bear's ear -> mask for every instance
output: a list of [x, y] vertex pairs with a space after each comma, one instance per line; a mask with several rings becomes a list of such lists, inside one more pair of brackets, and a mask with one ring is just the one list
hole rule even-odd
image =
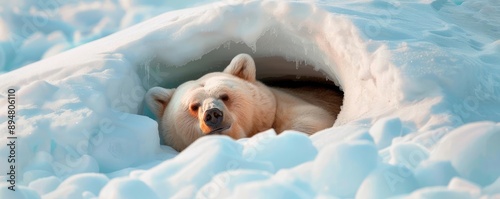
[[151, 111], [154, 113], [157, 118], [161, 118], [162, 117], [166, 107], [172, 97], [174, 93], [175, 89], [167, 89], [159, 87], [154, 87], [150, 89], [147, 91], [145, 98], [146, 103]]
[[231, 74], [245, 80], [252, 82], [256, 81], [256, 69], [255, 64], [253, 59], [250, 55], [246, 54], [239, 54], [233, 58], [230, 64], [225, 68], [223, 72]]

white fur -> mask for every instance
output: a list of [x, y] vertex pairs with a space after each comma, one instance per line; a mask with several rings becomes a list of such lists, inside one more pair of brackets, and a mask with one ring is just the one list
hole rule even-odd
[[[277, 132], [292, 129], [311, 134], [319, 130], [332, 126], [336, 115], [293, 95], [291, 91], [270, 88], [255, 79], [256, 69], [253, 59], [248, 54], [240, 54], [233, 59], [223, 72], [209, 73], [197, 80], [185, 82], [176, 89], [151, 88], [146, 95], [146, 102], [149, 107], [158, 118], [160, 133], [164, 143], [180, 151], [184, 149], [197, 139], [209, 131], [202, 118], [204, 112], [209, 108], [218, 107], [224, 114], [223, 124], [231, 127], [221, 133], [236, 139], [247, 137], [274, 127]], [[199, 110], [193, 112], [190, 107], [194, 104], [200, 104]], [[224, 101], [219, 97], [226, 93], [229, 97], [229, 101]]]

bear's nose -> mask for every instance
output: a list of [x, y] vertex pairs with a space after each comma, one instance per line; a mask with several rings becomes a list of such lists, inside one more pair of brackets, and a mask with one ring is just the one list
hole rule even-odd
[[222, 122], [223, 118], [223, 112], [221, 111], [217, 108], [213, 108], [208, 110], [207, 110], [204, 115], [204, 118], [205, 124], [211, 128], [216, 128], [220, 126]]

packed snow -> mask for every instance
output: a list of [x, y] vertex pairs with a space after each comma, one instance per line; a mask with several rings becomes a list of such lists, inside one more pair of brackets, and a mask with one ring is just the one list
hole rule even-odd
[[[500, 31], [500, 2], [491, 0], [353, 1], [254, 1], [232, 0], [216, 2], [206, 1], [159, 4], [155, 1], [104, 0], [46, 4], [27, 1], [0, 2], [0, 69], [4, 72], [0, 77], [0, 121], [2, 129], [0, 198], [316, 198], [500, 198]], [[278, 135], [271, 129], [250, 138], [234, 140], [224, 136], [205, 136], [180, 153], [161, 144], [155, 119], [143, 103], [145, 92], [153, 86], [174, 87], [187, 80], [196, 78], [208, 72], [222, 70], [238, 53], [249, 53], [255, 58], [259, 78], [315, 76], [335, 83], [345, 93], [342, 110], [333, 126], [308, 137], [300, 132], [288, 131]], [[15, 134], [8, 134], [9, 116], [9, 91], [15, 91]], [[19, 21], [37, 22], [40, 26], [30, 28]], [[8, 156], [15, 153], [15, 163], [8, 162]]]

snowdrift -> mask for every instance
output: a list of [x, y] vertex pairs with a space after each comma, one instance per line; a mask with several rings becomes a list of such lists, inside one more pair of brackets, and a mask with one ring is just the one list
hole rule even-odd
[[52, 56], [67, 50], [101, 38], [165, 12], [208, 3], [215, 0], [188, 0], [180, 2], [170, 3], [148, 0], [139, 1], [135, 0], [110, 0], [100, 1], [96, 0], [74, 1], [62, 1], [56, 0], [46, 1], [19, 0], [15, 1], [0, 1], [0, 73], [8, 72], [32, 63]]
[[[306, 198], [475, 198], [500, 194], [500, 125], [494, 122], [500, 121], [500, 15], [500, 3], [485, 1], [432, 1], [418, 2], [364, 1], [359, 2], [229, 1], [169, 12], [111, 35], [2, 75], [0, 87], [2, 99], [6, 99], [8, 88], [16, 89], [16, 192], [10, 191], [9, 174], [1, 177], [0, 198]], [[345, 92], [343, 107], [334, 126], [310, 137], [292, 131], [277, 135], [272, 129], [254, 137], [235, 141], [223, 136], [208, 136], [197, 141], [181, 154], [160, 143], [156, 123], [143, 107], [144, 93], [153, 86], [175, 87], [182, 82], [225, 67], [232, 57], [240, 53], [249, 53], [257, 60], [258, 78], [289, 76], [297, 78], [312, 76], [332, 81]], [[1, 111], [0, 122], [7, 130], [7, 111]], [[6, 157], [12, 150], [6, 145], [0, 145], [0, 153]], [[10, 164], [1, 163], [0, 171], [9, 171]], [[2, 100], [0, 110], [8, 110], [8, 102]], [[9, 134], [2, 134], [2, 139], [7, 141]]]

